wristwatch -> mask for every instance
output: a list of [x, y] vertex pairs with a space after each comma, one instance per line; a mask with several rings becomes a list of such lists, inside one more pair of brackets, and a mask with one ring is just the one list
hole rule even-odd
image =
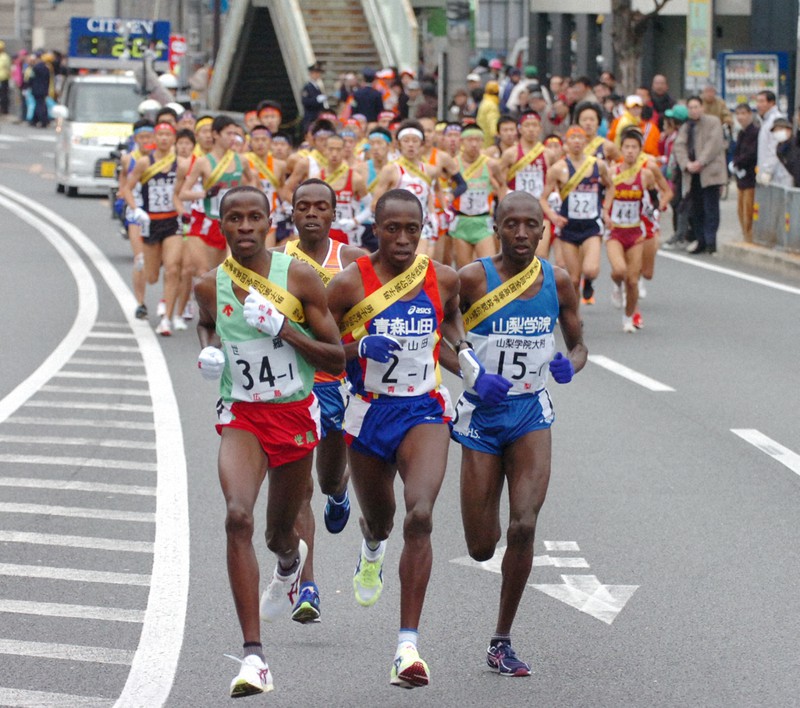
[[466, 339], [459, 339], [453, 344], [454, 351], [458, 352], [463, 344], [466, 344], [470, 349], [474, 349], [472, 342]]

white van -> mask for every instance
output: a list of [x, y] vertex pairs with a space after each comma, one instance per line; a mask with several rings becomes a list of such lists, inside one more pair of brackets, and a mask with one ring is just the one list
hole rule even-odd
[[115, 175], [116, 162], [110, 158], [110, 152], [131, 135], [132, 125], [139, 117], [137, 109], [143, 98], [135, 77], [122, 75], [69, 76], [61, 93], [61, 103], [53, 108], [53, 114], [57, 121], [56, 132], [55, 165], [57, 192], [66, 192], [67, 196], [77, 196], [78, 189], [105, 193], [116, 184]]

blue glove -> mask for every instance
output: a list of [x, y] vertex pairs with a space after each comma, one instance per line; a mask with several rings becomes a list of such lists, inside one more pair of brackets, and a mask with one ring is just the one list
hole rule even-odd
[[386, 335], [368, 335], [359, 340], [358, 353], [359, 357], [371, 359], [380, 363], [388, 363], [391, 359], [391, 353], [402, 349], [401, 343], [393, 337]]
[[574, 367], [570, 359], [566, 357], [559, 351], [549, 363], [549, 369], [555, 381], [560, 384], [570, 383], [574, 375]]
[[464, 349], [458, 352], [459, 363], [466, 386], [474, 390], [482, 402], [493, 406], [505, 400], [512, 383], [499, 374], [488, 374], [471, 349]]

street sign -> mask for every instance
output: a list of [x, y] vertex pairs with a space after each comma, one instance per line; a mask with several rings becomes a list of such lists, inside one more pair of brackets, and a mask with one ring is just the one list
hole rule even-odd
[[166, 21], [93, 17], [73, 17], [70, 21], [69, 68], [104, 69], [114, 70], [134, 68], [140, 65], [146, 50], [151, 47], [156, 53], [155, 64], [156, 70], [163, 71], [168, 68], [168, 55], [170, 36], [170, 23]]
[[187, 52], [187, 41], [185, 35], [171, 35], [169, 41], [169, 64], [170, 72], [174, 74], [176, 68], [186, 54]]

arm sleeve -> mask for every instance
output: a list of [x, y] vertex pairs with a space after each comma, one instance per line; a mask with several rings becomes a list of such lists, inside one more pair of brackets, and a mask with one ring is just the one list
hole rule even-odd
[[459, 172], [452, 176], [452, 182], [454, 186], [453, 193], [453, 197], [456, 198], [460, 196], [466, 192], [468, 188], [467, 184], [460, 172]]

